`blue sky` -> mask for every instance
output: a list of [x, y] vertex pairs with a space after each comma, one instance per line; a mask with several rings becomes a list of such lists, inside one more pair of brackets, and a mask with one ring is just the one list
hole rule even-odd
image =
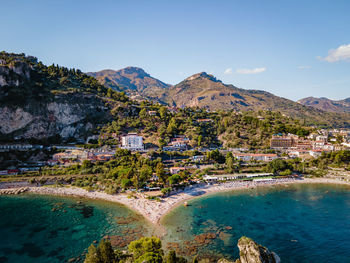
[[203, 71], [213, 74], [224, 82], [241, 88], [266, 90], [280, 96], [295, 100], [309, 96], [339, 99], [350, 97], [350, 1], [322, 1], [318, 0], [290, 1], [248, 1], [190, 1], [155, 1], [151, 0], [137, 1], [80, 1], [0, 0], [2, 28], [0, 38], [0, 50], [11, 52], [21, 52], [36, 56], [46, 64], [56, 63], [69, 67], [79, 68], [85, 71], [96, 71], [109, 68], [117, 70], [127, 66], [140, 66], [153, 76], [173, 85], [193, 74]]

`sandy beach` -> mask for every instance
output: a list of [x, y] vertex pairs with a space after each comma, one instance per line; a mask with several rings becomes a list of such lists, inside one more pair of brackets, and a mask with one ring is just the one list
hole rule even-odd
[[[218, 184], [210, 185], [205, 184], [189, 186], [184, 190], [173, 194], [167, 197], [161, 199], [161, 202], [147, 199], [145, 194], [139, 193], [134, 193], [133, 197], [127, 194], [120, 194], [112, 195], [102, 192], [88, 191], [84, 189], [76, 187], [26, 187], [26, 191], [31, 193], [42, 194], [68, 196], [73, 196], [96, 199], [100, 199], [119, 203], [124, 205], [142, 215], [153, 224], [159, 225], [162, 218], [172, 209], [177, 206], [182, 204], [186, 201], [197, 197], [220, 192], [259, 187], [287, 184], [310, 183], [343, 184], [350, 184], [350, 183], [343, 181], [334, 179], [322, 178], [308, 178], [304, 179], [280, 179], [272, 181], [260, 182], [243, 182], [239, 181], [235, 182], [227, 182]], [[18, 187], [23, 187], [23, 185]]]

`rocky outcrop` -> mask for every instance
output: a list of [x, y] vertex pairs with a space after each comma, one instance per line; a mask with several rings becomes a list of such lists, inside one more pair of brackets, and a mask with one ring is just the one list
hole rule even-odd
[[0, 127], [0, 132], [4, 134], [8, 134], [23, 128], [31, 122], [34, 118], [31, 114], [25, 111], [21, 108], [13, 109], [10, 108], [5, 106], [6, 107], [0, 107], [0, 123], [3, 123]]
[[73, 138], [83, 138], [89, 135], [89, 131], [98, 123], [101, 123], [109, 117], [109, 109], [104, 104], [103, 100], [92, 95], [78, 94], [63, 94], [55, 96], [54, 101], [46, 103], [36, 103], [36, 101], [17, 108], [0, 105], [0, 123], [3, 123], [0, 127], [0, 133], [5, 136], [11, 139], [31, 139], [29, 138], [43, 139], [58, 136], [64, 139]]
[[28, 80], [30, 77], [30, 71], [31, 67], [26, 63], [20, 62], [12, 62], [8, 65], [0, 65], [0, 88], [3, 86], [18, 86], [24, 83], [24, 81]]
[[280, 258], [275, 253], [268, 250], [267, 248], [260, 245], [251, 239], [243, 236], [239, 239], [238, 243], [238, 247], [240, 252], [240, 258], [235, 262], [238, 263], [278, 263], [280, 262]]
[[101, 85], [97, 81], [78, 70], [61, 67], [57, 65], [46, 66], [34, 57], [11, 53], [0, 52], [0, 141], [8, 142], [28, 139], [45, 140], [50, 142], [73, 141], [82, 140], [91, 135], [91, 131], [98, 125], [110, 120], [111, 116], [110, 109], [116, 105], [108, 100], [107, 89]]

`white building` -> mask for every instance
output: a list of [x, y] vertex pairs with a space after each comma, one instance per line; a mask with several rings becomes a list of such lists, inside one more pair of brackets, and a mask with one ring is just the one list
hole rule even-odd
[[268, 162], [278, 158], [277, 154], [252, 154], [234, 153], [234, 157], [238, 159], [246, 162], [254, 160], [259, 161], [261, 161]]
[[321, 155], [323, 151], [324, 150], [312, 150], [308, 153], [313, 157], [316, 158], [320, 156], [321, 156]]
[[325, 143], [327, 143], [328, 139], [328, 136], [324, 136], [320, 135], [316, 137], [316, 141], [321, 141]]
[[144, 149], [143, 139], [142, 136], [139, 136], [135, 133], [131, 133], [126, 136], [123, 136], [122, 139], [122, 147], [123, 149], [127, 149], [133, 151], [143, 151]]

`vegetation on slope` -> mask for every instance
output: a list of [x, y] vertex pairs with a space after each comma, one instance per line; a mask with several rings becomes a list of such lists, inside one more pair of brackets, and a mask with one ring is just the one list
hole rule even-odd
[[298, 104], [299, 103], [306, 106], [310, 106], [315, 108], [321, 110], [329, 112], [334, 112], [339, 113], [350, 112], [350, 98], [349, 98], [342, 100], [333, 100], [326, 98], [322, 98], [309, 97], [302, 99], [298, 100]]
[[[19, 74], [11, 70], [8, 77], [17, 78], [22, 81], [20, 85], [5, 85], [1, 87], [0, 99], [1, 103], [9, 105], [20, 105], [32, 99], [41, 101], [46, 100], [52, 100], [55, 94], [66, 92], [72, 92], [70, 93], [81, 92], [93, 94], [103, 97], [107, 95], [108, 89], [102, 85], [94, 78], [83, 73], [78, 69], [71, 69], [53, 64], [52, 66], [47, 66], [40, 62], [34, 57], [28, 57], [23, 54], [16, 54], [1, 52], [0, 55], [0, 59], [5, 62], [2, 67], [14, 68], [21, 67], [29, 72], [29, 77], [25, 78]], [[129, 99], [123, 93], [113, 93], [113, 99], [114, 99], [126, 102]]]
[[[194, 75], [174, 86], [158, 88], [150, 85], [142, 91], [142, 96], [151, 100], [172, 106], [183, 107], [198, 107], [213, 110], [256, 111], [261, 110], [278, 111], [288, 116], [299, 119], [309, 125], [315, 125], [325, 127], [335, 126], [338, 127], [350, 127], [350, 113], [341, 113], [335, 114], [330, 112], [326, 112], [312, 107], [308, 107], [296, 102], [276, 96], [268, 92], [257, 90], [247, 90], [238, 88], [232, 85], [226, 85], [211, 75], [203, 72]], [[114, 87], [110, 83], [100, 80], [100, 82], [108, 87]]]
[[[132, 241], [128, 246], [128, 250], [123, 253], [121, 251], [113, 249], [113, 248], [109, 240], [101, 240], [97, 247], [93, 244], [90, 245], [84, 263], [120, 263], [125, 262], [132, 263], [185, 263], [189, 260], [177, 255], [175, 251], [171, 250], [167, 253], [164, 252], [162, 248], [162, 243], [160, 239], [156, 237], [143, 237], [138, 240]], [[235, 261], [235, 263], [272, 263], [279, 262], [279, 258], [275, 253], [270, 251], [253, 240], [247, 237], [243, 236], [238, 241], [237, 245], [240, 251], [240, 258]], [[212, 262], [208, 259], [204, 258], [200, 261], [198, 259], [198, 255], [192, 259], [192, 263], [205, 262]], [[231, 261], [224, 259], [220, 259], [218, 262], [230, 263]]]

